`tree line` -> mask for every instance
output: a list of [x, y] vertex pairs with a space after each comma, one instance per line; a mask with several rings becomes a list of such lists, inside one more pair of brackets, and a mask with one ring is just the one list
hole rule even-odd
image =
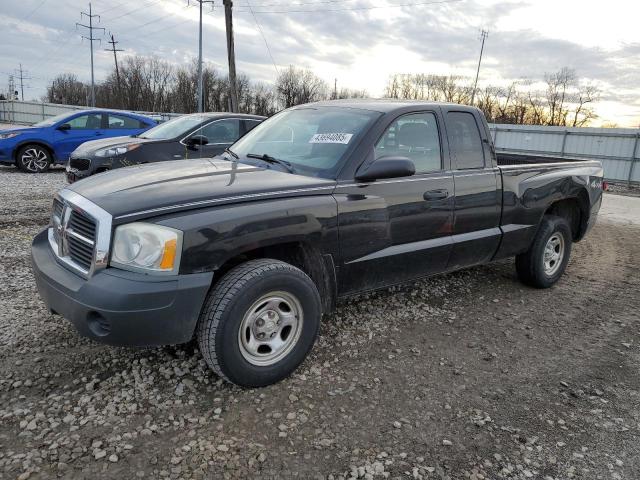
[[422, 74], [395, 74], [390, 77], [386, 86], [384, 96], [388, 98], [438, 101], [463, 104], [473, 104], [482, 110], [489, 122], [496, 123], [581, 127], [589, 125], [591, 121], [597, 118], [594, 106], [601, 94], [595, 85], [579, 81], [576, 71], [565, 67], [557, 72], [545, 74], [541, 87], [530, 81], [515, 81], [506, 86], [486, 86], [475, 90], [471, 78], [451, 75], [447, 76]]
[[[464, 104], [473, 104], [482, 110], [490, 122], [501, 123], [571, 126], [577, 127], [586, 126], [597, 117], [593, 106], [599, 99], [599, 91], [593, 84], [581, 82], [573, 69], [563, 68], [557, 72], [544, 75], [543, 87], [530, 81], [517, 81], [505, 86], [484, 86], [475, 90], [471, 79], [463, 76], [422, 74], [394, 74], [389, 77], [384, 93], [385, 98], [450, 102]], [[197, 64], [195, 60], [186, 66], [177, 67], [157, 57], [129, 56], [102, 81], [96, 84], [96, 107], [156, 112], [192, 113], [196, 111]], [[369, 96], [367, 91], [333, 87], [309, 70], [291, 66], [279, 72], [274, 85], [252, 81], [245, 73], [237, 76], [238, 105], [241, 112], [269, 116], [284, 108], [304, 103], [337, 98], [365, 98]], [[52, 80], [42, 101], [75, 105], [87, 105], [89, 85], [68, 73], [59, 75]], [[229, 77], [209, 65], [203, 65], [203, 102], [205, 111], [227, 111], [229, 104]]]

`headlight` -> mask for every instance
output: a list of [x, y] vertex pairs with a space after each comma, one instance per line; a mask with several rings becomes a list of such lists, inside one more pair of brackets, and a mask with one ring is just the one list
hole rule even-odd
[[115, 231], [111, 261], [111, 265], [122, 269], [152, 273], [177, 274], [179, 266], [182, 246], [182, 232], [173, 228], [147, 223], [137, 222], [118, 226]]
[[12, 138], [20, 134], [21, 133], [13, 132], [15, 133], [10, 133], [0, 134], [0, 139], [7, 139]]
[[131, 144], [131, 145], [112, 147], [106, 149], [102, 149], [95, 152], [95, 155], [99, 157], [110, 157], [115, 156], [122, 155], [128, 152], [136, 149], [142, 145], [140, 144]]

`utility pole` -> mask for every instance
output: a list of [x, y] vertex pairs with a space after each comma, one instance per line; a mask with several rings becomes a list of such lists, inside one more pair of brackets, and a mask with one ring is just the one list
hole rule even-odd
[[237, 84], [236, 79], [235, 59], [234, 44], [233, 29], [232, 10], [233, 4], [232, 0], [222, 0], [225, 8], [226, 33], [227, 39], [227, 48], [229, 68], [230, 100], [230, 112], [238, 112]]
[[121, 105], [120, 106], [124, 108], [124, 99], [122, 95], [121, 82], [119, 73], [119, 69], [117, 59], [117, 52], [121, 52], [125, 50], [121, 49], [117, 49], [116, 44], [120, 42], [115, 41], [113, 33], [110, 34], [111, 39], [108, 43], [112, 44], [112, 48], [108, 49], [105, 49], [105, 51], [112, 51], [114, 56], [117, 84], [118, 96], [120, 97], [120, 101]]
[[93, 30], [102, 30], [104, 34], [105, 29], [100, 27], [93, 27], [93, 18], [97, 17], [100, 22], [100, 16], [92, 14], [92, 10], [91, 3], [89, 3], [89, 13], [81, 12], [81, 17], [86, 16], [89, 20], [89, 26], [81, 23], [76, 23], [76, 29], [78, 26], [86, 28], [89, 30], [89, 37], [83, 35], [82, 38], [89, 40], [90, 44], [91, 60], [91, 97], [90, 106], [95, 108], [95, 92], [94, 69], [93, 42], [96, 41], [101, 41], [101, 39], [93, 37]]
[[475, 79], [473, 91], [472, 93], [471, 104], [473, 107], [479, 74], [485, 41], [488, 36], [489, 32], [483, 29], [481, 32], [481, 47], [476, 76]]
[[14, 77], [11, 73], [9, 76], [9, 83], [8, 87], [9, 91], [8, 92], [9, 94], [8, 99], [11, 100], [17, 100], [17, 92], [15, 85]]
[[337, 78], [335, 78], [334, 81], [334, 99], [336, 99], [338, 98], [337, 83]]
[[[199, 5], [199, 42], [198, 69], [197, 92], [197, 109], [198, 113], [203, 112], [203, 65], [202, 42], [202, 34], [203, 12], [203, 3], [208, 3], [212, 4], [212, 8], [213, 10], [214, 0], [195, 0]], [[190, 5], [190, 0], [188, 0], [188, 5]]]
[[[21, 100], [24, 101], [24, 90], [25, 86], [24, 84], [24, 80], [28, 80], [32, 78], [31, 77], [25, 76], [25, 72], [22, 67], [22, 66], [21, 62], [19, 65], [19, 69], [14, 70], [18, 76], [20, 82], [20, 86]], [[26, 87], [29, 88], [29, 86]]]

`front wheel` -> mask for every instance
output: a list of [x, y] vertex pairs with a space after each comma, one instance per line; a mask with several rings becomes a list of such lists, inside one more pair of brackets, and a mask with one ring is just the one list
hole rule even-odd
[[47, 171], [52, 162], [51, 155], [47, 149], [39, 145], [33, 144], [23, 146], [18, 152], [16, 160], [16, 166], [21, 170], [28, 173], [39, 173]]
[[538, 288], [548, 288], [555, 284], [564, 273], [569, 260], [572, 244], [572, 235], [570, 226], [564, 218], [550, 215], [545, 215], [542, 221], [532, 245], [528, 251], [516, 257], [516, 268], [519, 279], [526, 284]]
[[234, 268], [221, 278], [209, 293], [201, 313], [197, 329], [198, 344], [206, 362], [220, 377], [232, 383], [247, 387], [260, 387], [272, 384], [289, 376], [303, 361], [313, 346], [319, 330], [321, 314], [321, 303], [318, 291], [312, 280], [301, 270], [287, 263], [270, 259], [251, 260]]

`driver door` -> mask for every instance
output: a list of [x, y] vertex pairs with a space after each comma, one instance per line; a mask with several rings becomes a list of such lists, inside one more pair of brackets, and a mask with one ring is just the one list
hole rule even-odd
[[105, 131], [102, 129], [103, 113], [86, 113], [74, 117], [61, 123], [66, 124], [71, 128], [62, 131], [57, 125], [54, 135], [54, 140], [57, 158], [64, 161], [67, 161], [71, 153], [80, 145], [90, 140], [101, 139]]
[[453, 204], [454, 185], [452, 173], [445, 164], [440, 138], [437, 112], [422, 111], [402, 115], [392, 121], [373, 149], [374, 158], [397, 156], [409, 157], [415, 163], [416, 173], [412, 176], [361, 183], [355, 182], [338, 183], [335, 194], [338, 205], [338, 222], [341, 256], [340, 293], [345, 294], [394, 284], [446, 269], [452, 246]]

